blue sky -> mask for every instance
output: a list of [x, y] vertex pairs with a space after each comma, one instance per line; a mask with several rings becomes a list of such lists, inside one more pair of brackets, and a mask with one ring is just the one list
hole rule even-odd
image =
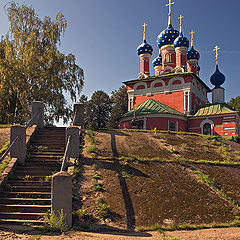
[[[49, 16], [53, 18], [61, 10], [68, 21], [68, 27], [62, 39], [61, 51], [65, 53], [72, 53], [76, 56], [77, 62], [84, 70], [85, 74], [85, 84], [82, 93], [90, 97], [94, 91], [102, 89], [109, 94], [114, 90], [121, 86], [123, 81], [136, 79], [139, 71], [139, 59], [136, 53], [136, 48], [142, 41], [143, 23], [147, 22], [147, 42], [153, 46], [154, 50], [151, 61], [158, 55], [158, 48], [156, 42], [157, 35], [167, 27], [168, 15], [167, 0], [63, 0], [26, 0], [16, 2], [30, 5], [35, 8], [40, 17]], [[196, 32], [195, 36], [194, 47], [200, 51], [200, 59], [199, 64], [201, 68], [200, 75], [201, 79], [211, 88], [213, 87], [208, 80], [215, 70], [215, 54], [212, 49], [217, 45], [221, 48], [219, 52], [219, 67], [226, 77], [226, 83], [223, 85], [226, 89], [226, 100], [229, 101], [233, 97], [239, 96], [240, 46], [238, 42], [240, 38], [240, 33], [238, 23], [240, 1], [232, 0], [225, 1], [213, 0], [176, 0], [172, 10], [172, 24], [174, 28], [179, 29], [179, 22], [178, 18], [181, 13], [184, 17], [183, 22], [183, 34], [189, 38], [189, 34], [192, 29]], [[10, 1], [0, 0], [0, 34], [5, 35], [8, 30], [9, 26], [4, 6]], [[151, 75], [154, 75], [154, 70], [151, 66]]]

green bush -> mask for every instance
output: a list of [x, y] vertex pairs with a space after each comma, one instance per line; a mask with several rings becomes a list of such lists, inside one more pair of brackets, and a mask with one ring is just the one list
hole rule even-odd
[[96, 206], [95, 210], [97, 217], [103, 220], [104, 221], [109, 217], [110, 213], [110, 205], [108, 205], [101, 199], [100, 198], [97, 202], [97, 206]]
[[62, 209], [58, 214], [55, 214], [53, 211], [52, 213], [48, 212], [46, 214], [44, 217], [44, 221], [47, 223], [44, 225], [44, 229], [47, 231], [58, 232], [63, 232], [67, 231], [67, 227], [65, 221], [65, 217]]

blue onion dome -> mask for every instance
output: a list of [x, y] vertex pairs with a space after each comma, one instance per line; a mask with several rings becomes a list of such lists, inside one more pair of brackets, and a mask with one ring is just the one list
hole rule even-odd
[[173, 43], [174, 47], [175, 48], [180, 47], [184, 47], [189, 48], [189, 41], [186, 37], [185, 38], [181, 32], [178, 37], [175, 39]]
[[137, 50], [137, 54], [139, 55], [143, 54], [147, 54], [145, 53], [152, 55], [153, 50], [152, 46], [147, 43], [145, 39], [142, 44], [138, 46]]
[[187, 53], [187, 60], [199, 60], [200, 56], [199, 52], [193, 48], [193, 45], [191, 48]]
[[173, 28], [171, 24], [169, 24], [167, 28], [160, 33], [157, 38], [158, 47], [160, 48], [165, 45], [173, 44], [174, 40], [179, 36], [179, 32]]
[[216, 65], [216, 69], [215, 73], [211, 76], [210, 81], [212, 84], [213, 86], [214, 84], [215, 88], [221, 88], [221, 86], [219, 85], [221, 85], [225, 82], [225, 78], [224, 74], [221, 73], [218, 68], [218, 65]]
[[153, 67], [160, 66], [162, 65], [162, 57], [161, 53], [157, 56], [159, 57], [157, 57], [152, 61]]

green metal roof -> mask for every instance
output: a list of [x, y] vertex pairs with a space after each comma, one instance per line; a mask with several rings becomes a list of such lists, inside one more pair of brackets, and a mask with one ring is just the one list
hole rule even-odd
[[218, 104], [212, 104], [206, 105], [200, 108], [194, 116], [205, 116], [214, 115], [223, 114], [236, 113], [236, 111], [232, 110], [231, 107], [224, 103], [220, 103]]
[[[149, 99], [147, 100], [135, 108], [135, 113], [136, 117], [137, 115], [156, 114], [168, 114], [183, 115], [182, 113], [162, 103], [152, 99]], [[134, 110], [132, 110], [127, 113], [123, 115], [123, 117], [132, 116], [134, 115]]]

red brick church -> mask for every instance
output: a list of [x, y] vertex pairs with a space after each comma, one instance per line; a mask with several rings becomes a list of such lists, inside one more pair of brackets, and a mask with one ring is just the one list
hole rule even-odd
[[[194, 49], [193, 38], [194, 31], [191, 32], [191, 41], [189, 49], [189, 40], [183, 35], [182, 26], [182, 20], [183, 16], [180, 15], [180, 31], [174, 29], [171, 23], [171, 6], [173, 3], [169, 0], [169, 12], [168, 27], [158, 35], [157, 40], [159, 51], [159, 55], [154, 59], [152, 63], [155, 70], [155, 76], [150, 76], [149, 63], [154, 48], [146, 42], [146, 24], [144, 24], [144, 32], [143, 43], [136, 49], [140, 59], [140, 71], [138, 79], [124, 82], [128, 89], [128, 112], [121, 119], [120, 124], [120, 128], [137, 129], [145, 129], [149, 130], [153, 129], [162, 130], [179, 131], [192, 132], [213, 135], [229, 136], [234, 135], [239, 135], [239, 124], [240, 118], [237, 112], [232, 110], [225, 102], [225, 89], [221, 86], [225, 81], [225, 76], [219, 71], [218, 62], [218, 52], [219, 48], [215, 46], [216, 56], [216, 72], [211, 76], [210, 81], [214, 88], [211, 90], [204, 81], [200, 79], [199, 74], [200, 69], [198, 62], [200, 55], [198, 51]], [[212, 93], [212, 103], [208, 102], [207, 93]]]

